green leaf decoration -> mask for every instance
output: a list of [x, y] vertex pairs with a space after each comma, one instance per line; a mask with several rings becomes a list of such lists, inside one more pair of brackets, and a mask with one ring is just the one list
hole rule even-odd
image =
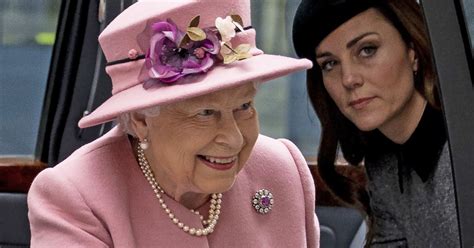
[[191, 40], [188, 34], [185, 34], [181, 41], [179, 45], [180, 48], [183, 48], [186, 44], [190, 42]]
[[187, 31], [186, 35], [187, 34], [191, 40], [196, 41], [200, 41], [205, 39], [206, 37], [206, 33], [201, 29], [197, 27], [188, 27]]
[[[221, 53], [225, 55], [226, 54], [234, 53], [234, 54], [238, 53], [231, 47], [233, 46], [229, 43], [227, 42], [223, 44], [221, 49]], [[225, 46], [225, 50], [224, 48]]]
[[239, 45], [235, 48], [234, 49], [236, 52], [240, 54], [241, 53], [248, 53], [250, 51], [251, 47], [249, 44], [241, 44]]
[[237, 57], [238, 60], [243, 60], [251, 57], [253, 56], [249, 53], [245, 53], [241, 54], [238, 54]]
[[198, 15], [194, 17], [191, 21], [189, 25], [189, 27], [198, 27], [200, 20], [200, 15]]
[[[223, 58], [223, 63], [225, 64], [229, 64], [234, 62], [240, 60], [246, 59], [252, 57], [252, 53], [251, 55], [250, 52], [251, 46], [248, 44], [241, 44], [236, 47], [237, 48], [232, 48], [231, 44], [229, 43], [224, 43], [221, 48], [221, 50], [220, 54]], [[225, 49], [226, 51], [223, 50]]]
[[241, 60], [246, 59], [252, 57], [252, 56], [249, 52], [251, 48], [252, 47], [248, 44], [242, 44], [238, 46], [234, 49], [236, 51], [238, 60]]
[[243, 27], [244, 23], [243, 25], [243, 21], [240, 15], [234, 14], [235, 15], [231, 15], [232, 20], [238, 23]]
[[224, 59], [223, 63], [225, 64], [229, 64], [238, 60], [238, 56], [236, 54], [232, 53], [230, 54], [228, 54], [224, 55]]

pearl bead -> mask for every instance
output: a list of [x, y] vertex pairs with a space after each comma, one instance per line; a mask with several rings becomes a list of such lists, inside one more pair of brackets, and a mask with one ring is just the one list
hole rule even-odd
[[172, 212], [165, 203], [165, 202], [161, 194], [165, 194], [164, 190], [162, 189], [156, 181], [152, 171], [146, 158], [142, 147], [138, 146], [137, 148], [138, 160], [141, 169], [145, 177], [151, 186], [154, 193], [157, 198], [160, 205], [171, 220], [175, 224], [181, 229], [185, 232], [191, 235], [200, 236], [205, 236], [213, 233], [215, 227], [220, 214], [222, 193], [215, 193], [211, 195], [211, 202], [208, 219], [206, 220], [199, 212], [195, 210], [191, 210], [191, 212], [199, 216], [204, 228], [192, 228], [179, 221], [179, 219]]

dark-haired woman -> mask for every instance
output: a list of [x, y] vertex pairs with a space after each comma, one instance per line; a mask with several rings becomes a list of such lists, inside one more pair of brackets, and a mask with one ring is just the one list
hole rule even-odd
[[[309, 97], [321, 121], [322, 136], [318, 159], [321, 176], [336, 195], [348, 204], [361, 207], [367, 212], [370, 222], [367, 246], [376, 247], [460, 247], [451, 167], [443, 116], [440, 108], [435, 75], [428, 41], [420, 8], [415, 0], [348, 0], [342, 1], [320, 0], [303, 0], [299, 7], [295, 18], [293, 34], [295, 48], [299, 56], [311, 59], [317, 65], [308, 71], [307, 83]], [[368, 181], [367, 189], [357, 190], [348, 179], [338, 174], [333, 167], [339, 145], [346, 160], [353, 164], [359, 164], [364, 160]]]

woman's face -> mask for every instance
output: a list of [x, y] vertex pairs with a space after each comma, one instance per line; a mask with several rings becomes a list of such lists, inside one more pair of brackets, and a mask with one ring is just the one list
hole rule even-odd
[[224, 90], [198, 97], [163, 106], [160, 110], [160, 114], [156, 117], [146, 117], [148, 133], [147, 137], [151, 145], [145, 152], [152, 165], [158, 183], [164, 186], [168, 193], [178, 195], [191, 192], [196, 193], [205, 193], [224, 192], [232, 186], [238, 174], [246, 162], [258, 137], [259, 130], [257, 112], [253, 105], [256, 89], [252, 82], [238, 87]]
[[413, 74], [417, 69], [417, 63], [414, 50], [406, 45], [397, 29], [379, 12], [372, 8], [354, 17], [336, 29], [325, 38], [316, 49], [317, 62], [321, 69], [324, 85], [329, 94], [343, 114], [361, 130], [366, 131], [387, 128], [403, 121], [404, 113], [415, 105], [415, 99], [422, 96], [415, 91], [414, 85]]

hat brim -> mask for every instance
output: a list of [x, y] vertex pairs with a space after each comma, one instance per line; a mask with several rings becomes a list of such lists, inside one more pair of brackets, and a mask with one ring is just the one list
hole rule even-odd
[[265, 54], [261, 54], [253, 57], [226, 65], [220, 65], [216, 66], [206, 73], [194, 76], [188, 76], [172, 85], [159, 85], [146, 89], [140, 84], [134, 86], [113, 95], [95, 110], [91, 113], [80, 120], [78, 124], [80, 128], [90, 127], [114, 120], [118, 116], [123, 113], [134, 111], [154, 106], [167, 104], [207, 94], [209, 93], [255, 81], [260, 82], [265, 82], [298, 71], [308, 69], [312, 67], [311, 61], [304, 59], [298, 59], [282, 56]]

